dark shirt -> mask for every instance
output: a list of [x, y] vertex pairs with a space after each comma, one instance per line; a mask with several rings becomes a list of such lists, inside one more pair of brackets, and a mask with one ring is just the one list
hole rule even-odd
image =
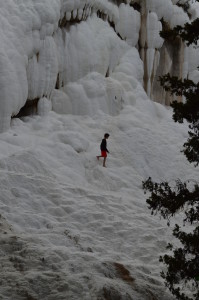
[[107, 144], [106, 139], [102, 139], [102, 141], [100, 147], [101, 151], [105, 151], [109, 153], [108, 149], [107, 148]]

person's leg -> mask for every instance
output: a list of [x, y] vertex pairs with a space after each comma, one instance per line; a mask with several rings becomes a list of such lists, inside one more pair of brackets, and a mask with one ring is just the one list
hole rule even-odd
[[106, 157], [104, 157], [103, 163], [103, 167], [106, 167], [105, 162], [106, 164]]
[[96, 156], [97, 159], [99, 160], [100, 157], [104, 157], [105, 154], [104, 151], [101, 151], [101, 155]]

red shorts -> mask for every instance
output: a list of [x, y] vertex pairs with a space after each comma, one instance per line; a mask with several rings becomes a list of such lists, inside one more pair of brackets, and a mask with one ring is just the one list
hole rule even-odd
[[103, 157], [107, 157], [107, 152], [105, 151], [101, 151], [101, 156]]

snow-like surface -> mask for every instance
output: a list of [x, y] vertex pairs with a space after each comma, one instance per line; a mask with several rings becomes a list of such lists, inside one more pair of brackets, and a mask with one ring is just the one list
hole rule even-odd
[[[44, 117], [36, 116], [32, 118], [27, 117], [22, 120], [13, 119], [10, 130], [0, 135], [0, 183], [1, 239], [1, 271], [0, 275], [1, 285], [0, 296], [4, 299], [22, 299], [22, 295], [26, 294], [39, 299], [75, 299], [94, 300], [103, 295], [105, 288], [115, 290], [116, 295], [123, 295], [123, 299], [151, 299], [153, 293], [158, 299], [171, 300], [171, 295], [166, 291], [159, 273], [162, 267], [158, 261], [159, 255], [164, 253], [167, 241], [171, 239], [171, 230], [166, 226], [166, 222], [150, 215], [142, 188], [142, 181], [150, 176], [155, 180], [193, 179], [197, 177], [197, 172], [186, 160], [180, 150], [187, 136], [187, 126], [174, 123], [171, 117], [171, 110], [147, 100], [138, 99], [137, 104], [126, 106], [117, 117], [104, 114], [93, 117], [86, 116], [60, 115], [53, 112]], [[110, 152], [107, 161], [107, 168], [102, 168], [102, 161], [97, 161], [96, 157], [99, 153], [99, 146], [104, 132], [109, 132], [108, 148]], [[115, 267], [115, 263], [120, 263], [127, 269], [135, 280], [133, 284], [124, 281]]]
[[[23, 1], [19, 3], [10, 0], [6, 2], [1, 1], [1, 29], [0, 33], [1, 47], [1, 51], [0, 62], [1, 66], [0, 81], [1, 92], [0, 107], [0, 130], [3, 131], [9, 127], [10, 121], [10, 117], [18, 112], [25, 103], [27, 99], [33, 99], [46, 97], [50, 99], [56, 83], [59, 73], [59, 79], [60, 87], [78, 80], [91, 72], [97, 72], [105, 76], [108, 71], [110, 75], [115, 66], [119, 64], [120, 58], [129, 50], [130, 46], [126, 43], [122, 41], [108, 24], [95, 16], [98, 10], [103, 11], [109, 19], [114, 21], [115, 23], [119, 21], [119, 8], [108, 1], [91, 1], [87, 3], [88, 8], [81, 11], [85, 6], [86, 2], [74, 1]], [[131, 7], [130, 17], [133, 12], [136, 17], [132, 24], [135, 28], [136, 38], [126, 21], [129, 14], [129, 9], [125, 10], [120, 17], [125, 19], [125, 21], [118, 23], [118, 29], [133, 45], [137, 44], [139, 28], [139, 13], [134, 11]], [[88, 18], [87, 22], [83, 22], [70, 27], [69, 31], [64, 28], [58, 28], [59, 21], [64, 17], [65, 12], [67, 21], [74, 18], [78, 15], [80, 19]], [[91, 15], [91, 5], [93, 10]], [[77, 6], [79, 9], [77, 13]]]
[[123, 39], [127, 41], [127, 43], [134, 47], [137, 45], [139, 37], [140, 23], [140, 13], [128, 5], [125, 5], [123, 2], [119, 7], [119, 19], [117, 23], [116, 24], [116, 31], [120, 34]]
[[156, 12], [158, 16], [159, 20], [163, 18], [165, 18], [166, 21], [169, 21], [172, 15], [173, 11], [173, 5], [171, 1], [171, 0], [166, 1], [162, 0], [149, 0], [151, 1], [146, 1], [146, 7], [148, 11], [152, 12]]
[[189, 22], [189, 20], [188, 16], [181, 7], [175, 6], [174, 7], [172, 17], [170, 21], [171, 28], [175, 27], [175, 26], [179, 25], [183, 26], [185, 23]]
[[192, 2], [190, 6], [189, 13], [190, 13], [193, 20], [199, 17], [199, 3], [197, 2], [193, 2], [193, 4]]
[[[171, 296], [165, 288], [160, 276], [161, 266], [158, 260], [172, 236], [164, 221], [150, 215], [142, 188], [142, 181], [150, 176], [155, 180], [197, 179], [197, 172], [186, 160], [180, 151], [187, 136], [187, 125], [173, 124], [171, 110], [150, 101], [143, 88], [144, 67], [138, 52], [138, 35], [141, 25], [140, 14], [127, 4], [118, 5], [106, 0], [19, 0], [0, 0], [0, 131], [6, 131], [0, 135], [0, 266], [0, 299], [6, 300], [39, 299], [97, 300], [101, 299], [144, 300], [172, 300]], [[146, 5], [147, 26], [143, 48], [147, 44], [146, 55], [148, 78], [147, 91], [150, 95], [150, 79], [159, 64], [159, 50], [163, 42], [159, 35], [162, 17], [173, 26], [187, 21], [187, 15], [169, 0], [147, 0]], [[186, 50], [183, 75], [197, 78], [196, 63], [198, 59], [197, 51], [192, 48]], [[12, 119], [10, 128], [10, 119], [28, 100], [38, 99], [38, 116]], [[97, 161], [96, 157], [99, 153], [99, 146], [105, 132], [109, 132], [108, 148], [110, 152], [107, 161], [107, 168], [102, 168], [102, 161]], [[130, 273], [128, 280], [121, 274], [126, 268]], [[61, 27], [62, 22], [67, 22], [66, 26]]]
[[[141, 60], [129, 60], [121, 77], [117, 74], [117, 79], [112, 75], [116, 66], [120, 65], [121, 60], [130, 49], [136, 50], [138, 55], [138, 41], [141, 22], [140, 13], [132, 8], [128, 3], [117, 6], [114, 1], [102, 0], [62, 0], [58, 1], [54, 0], [21, 1], [7, 0], [9, 1], [0, 0], [0, 87], [1, 92], [0, 99], [0, 132], [9, 128], [11, 116], [17, 114], [27, 100], [47, 98], [51, 101], [55, 86], [63, 88], [72, 82], [76, 82], [95, 71], [104, 76], [112, 77], [120, 83], [125, 75], [136, 65], [143, 67]], [[178, 24], [182, 25], [189, 20], [187, 15], [184, 11], [169, 0], [150, 0], [145, 3], [142, 11], [146, 10], [147, 18], [147, 34], [146, 39], [149, 50], [147, 54], [148, 59], [146, 68], [151, 76], [151, 67], [158, 62], [157, 56], [153, 50], [161, 48], [163, 41], [158, 34], [161, 29], [160, 19], [164, 18], [172, 27]], [[193, 4], [190, 10], [194, 19], [198, 13], [198, 6]], [[106, 97], [108, 107], [112, 101], [108, 93]], [[148, 94], [150, 95], [150, 86], [148, 86]], [[98, 106], [105, 106], [101, 102]], [[137, 78], [137, 73], [132, 76]], [[67, 93], [64, 98], [67, 99]]]
[[158, 17], [157, 17], [156, 13], [148, 13], [147, 18], [147, 44], [148, 48], [157, 48], [157, 49], [162, 47], [164, 40], [160, 37], [159, 32], [162, 31], [162, 26], [161, 22], [158, 21]]

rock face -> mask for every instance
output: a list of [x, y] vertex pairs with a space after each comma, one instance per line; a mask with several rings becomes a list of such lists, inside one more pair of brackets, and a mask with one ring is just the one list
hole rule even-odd
[[[173, 98], [168, 92], [165, 92], [159, 83], [159, 76], [169, 73], [174, 76], [183, 77], [183, 72], [184, 52], [185, 46], [180, 38], [176, 38], [176, 40], [169, 41], [165, 41], [159, 37], [159, 32], [164, 30], [165, 22], [162, 17], [161, 22], [158, 18], [157, 12], [152, 12], [149, 10], [147, 8], [146, 2], [142, 2], [141, 11], [141, 24], [139, 42], [140, 48], [139, 50], [140, 56], [144, 64], [144, 76], [143, 85], [146, 92], [150, 99], [166, 105], [168, 105], [172, 102]], [[171, 24], [166, 23], [167, 27]], [[178, 100], [181, 101], [180, 97]]]
[[[44, 98], [51, 103], [47, 106], [58, 112], [67, 113], [92, 115], [100, 111], [116, 115], [125, 104], [133, 104], [140, 98], [146, 98], [146, 94], [153, 100], [168, 105], [172, 100], [171, 96], [163, 91], [158, 82], [158, 77], [168, 72], [179, 77], [188, 77], [197, 81], [199, 77], [196, 68], [199, 56], [194, 47], [187, 49], [180, 39], [173, 41], [164, 41], [159, 34], [165, 24], [171, 28], [178, 24], [182, 25], [189, 21], [189, 16], [183, 9], [175, 4], [175, 0], [131, 0], [126, 1], [112, 0], [61, 0], [15, 1], [0, 1], [1, 8], [0, 13], [1, 30], [0, 36], [0, 132], [10, 127], [10, 117], [37, 111], [37, 103], [44, 103], [38, 100]], [[199, 16], [199, 8], [195, 4], [190, 7], [189, 15], [195, 18]], [[31, 110], [31, 101], [33, 106]]]
[[[175, 41], [172, 46], [172, 44], [168, 42], [164, 42], [159, 54], [160, 58], [159, 60], [159, 64], [152, 74], [156, 74], [151, 78], [151, 91], [150, 98], [156, 101], [166, 105], [170, 105], [170, 104], [173, 100], [173, 96], [171, 96], [169, 92], [165, 92], [163, 88], [162, 89], [158, 81], [159, 76], [169, 73], [174, 76], [179, 76], [177, 77], [181, 78], [183, 77], [183, 73], [184, 51], [184, 44], [180, 39]], [[181, 97], [178, 97], [178, 101], [182, 101]], [[176, 95], [175, 98], [176, 100]]]

